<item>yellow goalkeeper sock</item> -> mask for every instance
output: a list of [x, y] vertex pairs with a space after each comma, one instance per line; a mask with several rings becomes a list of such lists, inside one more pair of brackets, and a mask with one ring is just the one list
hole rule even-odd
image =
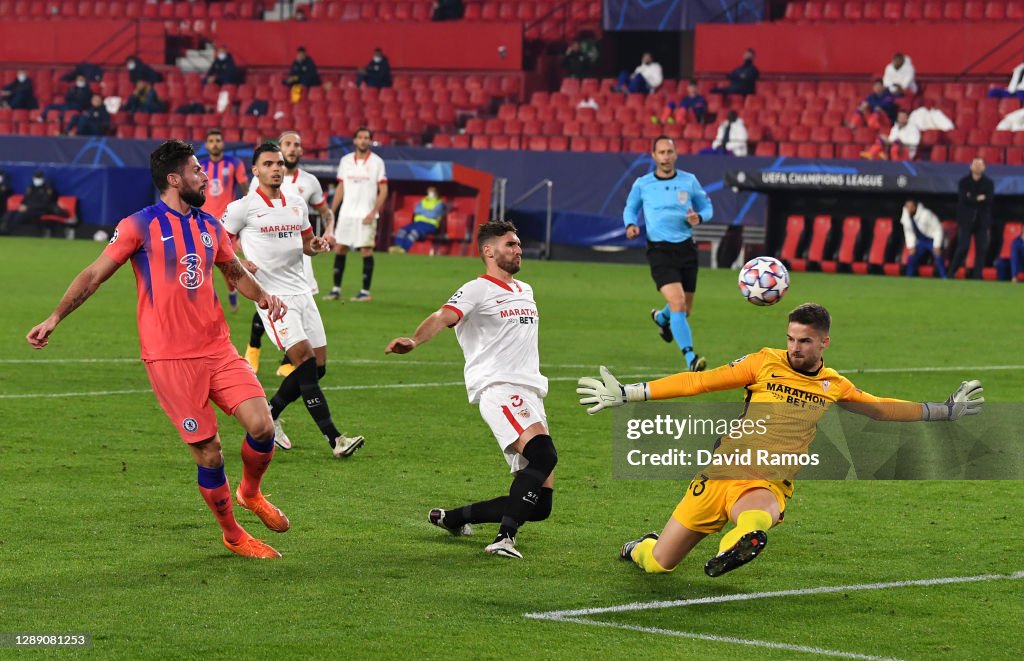
[[736, 525], [732, 530], [722, 537], [719, 547], [719, 553], [726, 551], [737, 543], [744, 534], [757, 530], [766, 531], [772, 526], [772, 516], [769, 512], [762, 510], [747, 510], [739, 515]]
[[642, 541], [632, 551], [631, 556], [636, 565], [648, 573], [667, 573], [672, 571], [661, 566], [654, 557], [653, 550], [657, 540], [648, 538]]

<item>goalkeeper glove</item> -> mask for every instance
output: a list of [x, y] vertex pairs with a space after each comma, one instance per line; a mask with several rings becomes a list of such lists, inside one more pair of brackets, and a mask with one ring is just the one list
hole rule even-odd
[[619, 407], [628, 402], [644, 401], [648, 400], [647, 383], [622, 385], [604, 366], [600, 366], [600, 380], [590, 377], [583, 377], [578, 380], [578, 387], [576, 391], [579, 395], [583, 395], [579, 401], [582, 406], [593, 405], [587, 409], [587, 413], [593, 415], [605, 408]]
[[964, 416], [979, 414], [984, 401], [982, 383], [976, 380], [962, 382], [957, 390], [949, 396], [944, 403], [925, 403], [926, 420], [935, 421], [945, 420], [954, 421]]

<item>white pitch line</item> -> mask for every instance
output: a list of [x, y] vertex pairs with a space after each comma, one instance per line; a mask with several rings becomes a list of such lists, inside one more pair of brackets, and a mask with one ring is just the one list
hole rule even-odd
[[832, 657], [854, 659], [866, 661], [900, 661], [893, 657], [882, 657], [815, 647], [751, 639], [747, 639], [666, 629], [625, 624], [580, 618], [563, 618], [556, 621], [590, 625], [602, 627], [622, 629], [644, 633], [655, 634], [702, 640], [714, 642], [736, 644], [754, 647], [788, 651]]
[[[89, 391], [56, 393], [0, 393], [0, 400], [50, 398], [83, 397], [144, 394], [151, 393], [151, 389], [130, 389], [124, 390]], [[351, 391], [449, 387], [460, 386], [464, 387], [464, 381], [447, 381], [445, 382], [405, 383], [355, 385], [322, 386], [321, 389], [327, 391]], [[576, 381], [577, 377], [549, 377], [548, 382]], [[622, 378], [637, 378], [643, 375], [635, 374], [622, 374]]]
[[[977, 365], [973, 366], [925, 366], [894, 368], [836, 368], [840, 373], [862, 374], [949, 372], [993, 371], [1024, 370], [1024, 365]], [[427, 367], [436, 366], [464, 366], [464, 361], [430, 361], [384, 358], [386, 359], [331, 359], [329, 363], [340, 365], [385, 365]], [[140, 358], [75, 358], [11, 359], [0, 359], [0, 364], [58, 364], [141, 363]], [[598, 362], [593, 363], [542, 363], [540, 367], [548, 369], [584, 369], [597, 370]], [[666, 369], [666, 364], [656, 366], [621, 366], [614, 369], [641, 372], [640, 376], [663, 373]]]
[[528, 619], [557, 620], [583, 617], [600, 614], [638, 611], [761, 599], [871, 590], [879, 590], [919, 586], [927, 586], [1005, 580], [1017, 580], [1024, 579], [1024, 571], [1018, 571], [1011, 574], [991, 574], [961, 577], [954, 577], [833, 586], [775, 591], [723, 595], [681, 600], [642, 602], [636, 602], [614, 606], [524, 614]]

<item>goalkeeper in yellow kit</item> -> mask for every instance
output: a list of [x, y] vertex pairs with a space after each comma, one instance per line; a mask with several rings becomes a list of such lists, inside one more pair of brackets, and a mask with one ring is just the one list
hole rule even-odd
[[[789, 314], [786, 351], [766, 348], [708, 372], [685, 372], [650, 382], [622, 385], [602, 366], [600, 379], [586, 377], [579, 380], [580, 403], [592, 414], [630, 402], [661, 400], [741, 387], [746, 389], [746, 402], [774, 404], [769, 432], [756, 441], [787, 452], [804, 453], [814, 437], [817, 422], [831, 404], [838, 403], [846, 409], [879, 420], [908, 421], [945, 421], [979, 413], [984, 400], [980, 381], [965, 381], [944, 403], [921, 403], [878, 397], [857, 389], [850, 381], [823, 363], [822, 352], [829, 346], [830, 315], [824, 307], [810, 303], [799, 306]], [[736, 525], [720, 541], [719, 553], [705, 563], [705, 573], [714, 578], [756, 559], [767, 543], [766, 531], [783, 519], [786, 501], [793, 494], [793, 482], [783, 479], [716, 479], [714, 466], [696, 475], [661, 534], [651, 533], [622, 545], [620, 559], [631, 560], [648, 573], [671, 572], [705, 536], [721, 531], [730, 520]], [[738, 441], [723, 436], [715, 453], [731, 452], [750, 438]]]

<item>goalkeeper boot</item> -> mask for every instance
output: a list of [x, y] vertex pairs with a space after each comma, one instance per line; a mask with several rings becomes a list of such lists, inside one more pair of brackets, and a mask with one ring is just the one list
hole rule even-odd
[[260, 360], [261, 349], [253, 346], [247, 346], [244, 357], [252, 368], [254, 372], [258, 372]]
[[289, 437], [284, 431], [280, 419], [276, 419], [273, 421], [275, 432], [274, 443], [283, 450], [289, 450], [293, 447]]
[[264, 559], [269, 559], [280, 558], [281, 554], [270, 546], [261, 540], [257, 539], [246, 533], [241, 539], [234, 543], [229, 542], [226, 538], [222, 538], [225, 547], [234, 553], [246, 557]]
[[670, 325], [662, 325], [657, 321], [658, 309], [651, 309], [651, 317], [658, 328], [661, 339], [667, 343], [673, 342], [674, 337]]
[[764, 531], [757, 530], [744, 534], [736, 544], [707, 561], [704, 568], [705, 573], [711, 577], [716, 577], [733, 570], [755, 559], [763, 550], [767, 543], [767, 536]]
[[693, 359], [690, 360], [688, 365], [691, 372], [700, 372], [706, 370], [707, 362], [704, 357], [698, 355], [694, 352], [692, 347], [687, 347], [682, 349], [684, 356], [689, 353], [693, 353]]
[[471, 525], [467, 523], [455, 528], [450, 527], [445, 523], [446, 511], [440, 508], [433, 508], [428, 515], [428, 521], [432, 524], [445, 530], [453, 536], [468, 536], [472, 535], [472, 529]]
[[659, 535], [655, 532], [650, 532], [637, 539], [626, 542], [620, 549], [619, 556], [619, 560], [632, 561], [632, 552], [636, 546], [645, 540], [650, 539], [659, 540]]
[[519, 559], [523, 559], [522, 555], [515, 547], [516, 540], [514, 536], [503, 534], [499, 534], [493, 543], [485, 547], [485, 552], [502, 557]]
[[258, 516], [268, 529], [281, 533], [286, 532], [290, 527], [290, 522], [288, 518], [282, 511], [272, 504], [259, 492], [255, 497], [247, 498], [243, 497], [240, 484], [236, 489], [235, 498], [238, 505], [251, 511]]
[[335, 458], [348, 458], [364, 445], [364, 436], [347, 437], [342, 435], [334, 439], [332, 445], [332, 452]]

